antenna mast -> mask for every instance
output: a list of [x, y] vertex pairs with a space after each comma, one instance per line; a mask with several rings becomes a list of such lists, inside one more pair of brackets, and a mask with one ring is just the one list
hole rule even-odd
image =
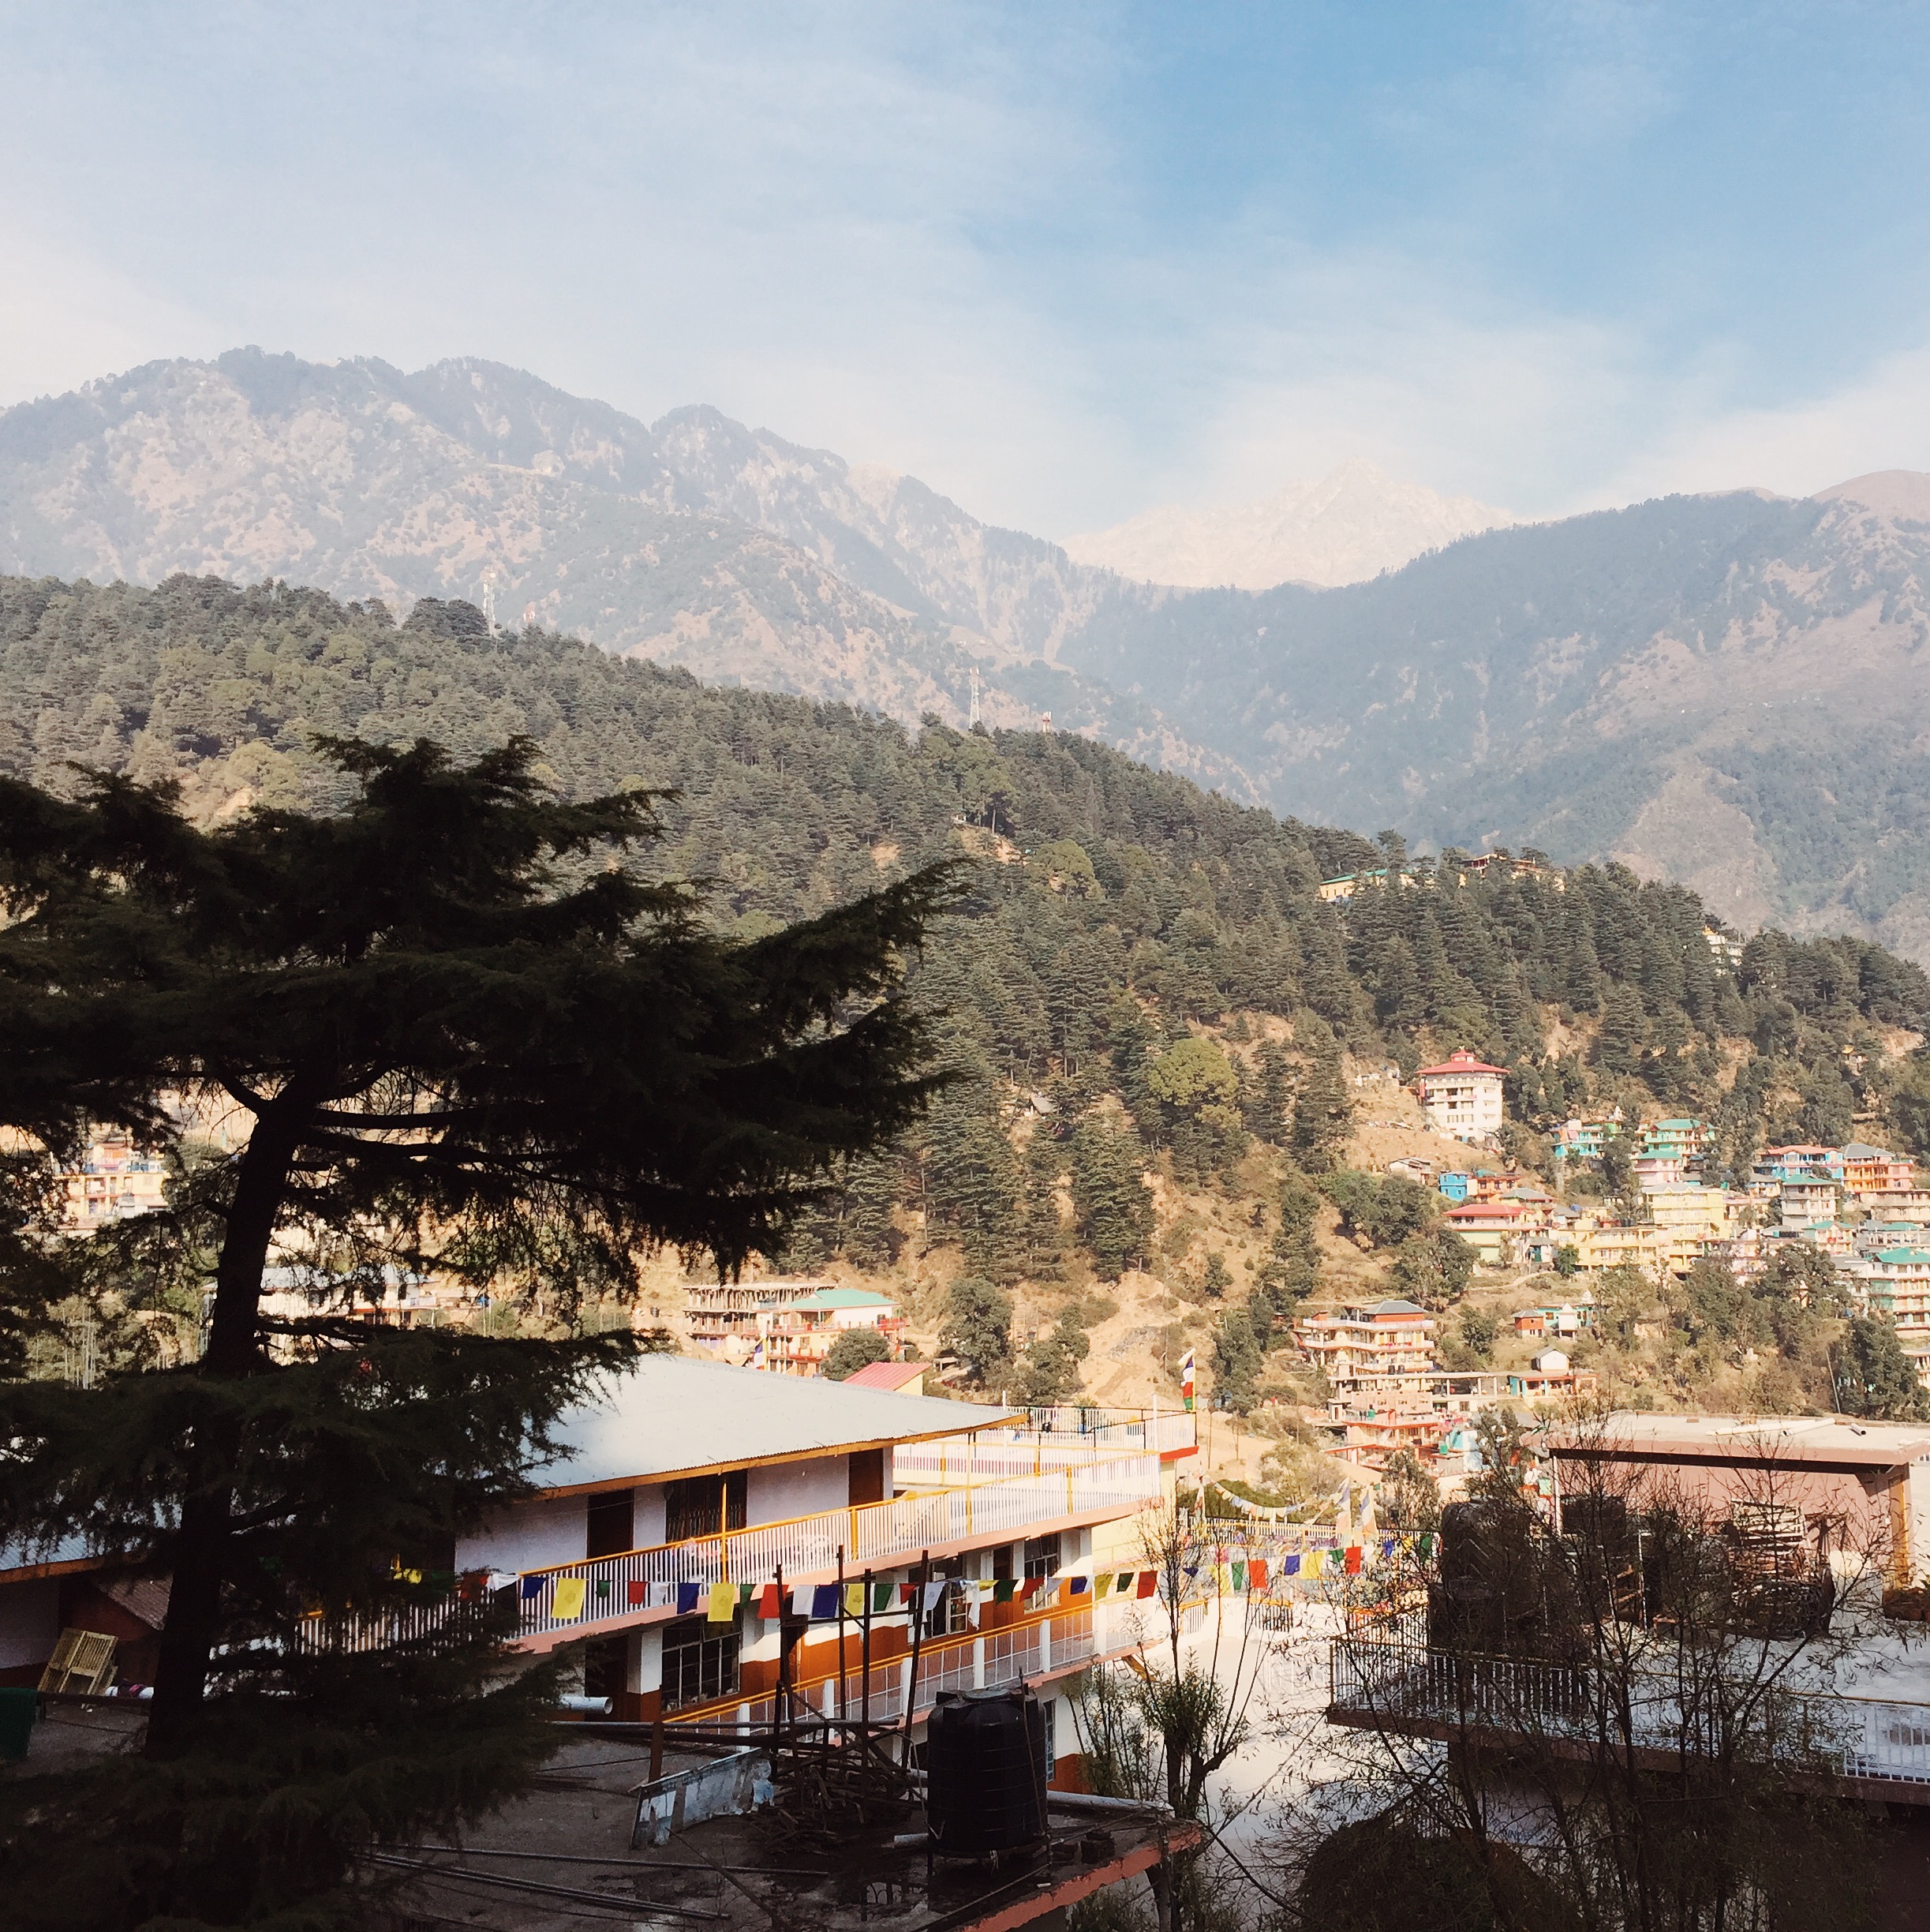
[[974, 666], [970, 672], [970, 709], [969, 724], [974, 727], [981, 722], [980, 701], [981, 684], [979, 670]]

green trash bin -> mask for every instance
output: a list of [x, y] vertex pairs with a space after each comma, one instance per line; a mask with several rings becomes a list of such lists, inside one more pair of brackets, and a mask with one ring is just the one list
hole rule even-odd
[[21, 1761], [28, 1757], [31, 1729], [37, 1717], [38, 1691], [32, 1687], [0, 1687], [0, 1759]]

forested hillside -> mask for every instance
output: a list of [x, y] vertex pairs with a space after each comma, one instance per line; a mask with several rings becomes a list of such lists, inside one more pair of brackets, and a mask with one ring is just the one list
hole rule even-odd
[[[0, 579], [0, 766], [57, 785], [73, 759], [151, 778], [178, 774], [198, 811], [231, 811], [251, 801], [326, 803], [333, 779], [309, 747], [313, 732], [436, 737], [465, 754], [520, 732], [540, 743], [545, 773], [567, 795], [634, 784], [672, 788], [656, 868], [711, 882], [713, 916], [749, 936], [943, 856], [970, 859], [967, 900], [935, 934], [915, 977], [959, 1078], [895, 1159], [870, 1164], [798, 1235], [797, 1258], [885, 1270], [930, 1252], [956, 1251], [948, 1269], [1091, 1312], [1101, 1285], [1137, 1264], [1234, 1308], [1259, 1297], [1262, 1340], [1321, 1273], [1310, 1183], [1345, 1160], [1360, 1073], [1469, 1046], [1511, 1069], [1511, 1151], [1534, 1165], [1541, 1130], [1588, 1103], [1706, 1114], [1717, 1123], [1719, 1163], [1737, 1170], [1766, 1136], [1842, 1140], [1855, 1118], [1906, 1130], [1925, 1110], [1914, 1100], [1885, 1120], [1891, 1089], [1917, 1090], [1909, 1050], [1930, 1025], [1930, 984], [1921, 970], [1862, 942], [1752, 938], [1734, 974], [1712, 955], [1696, 895], [1608, 867], [1570, 873], [1565, 889], [1498, 866], [1479, 879], [1418, 867], [1423, 889], [1364, 893], [1340, 910], [1318, 899], [1320, 878], [1401, 854], [1399, 846], [1240, 807], [1072, 735], [920, 730], [851, 708], [724, 688], [540, 631], [494, 637], [473, 608], [425, 600], [400, 627], [380, 608], [343, 607], [320, 593], [178, 578], [153, 591]], [[1337, 1200], [1364, 1246], [1376, 1244], [1374, 1211]]]

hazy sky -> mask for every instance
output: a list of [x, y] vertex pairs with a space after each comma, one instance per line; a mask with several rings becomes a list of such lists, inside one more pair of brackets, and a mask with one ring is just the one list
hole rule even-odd
[[915, 472], [982, 516], [1059, 536], [1165, 501], [1238, 500], [1358, 454], [1431, 485], [1540, 515], [1663, 492], [1755, 484], [1799, 493], [1868, 469], [1930, 465], [1930, 10], [1914, 4], [1417, 6], [731, 5], [195, 6], [0, 6], [0, 402], [58, 390], [148, 360], [252, 343], [322, 359], [370, 354], [410, 368], [457, 353], [499, 358], [646, 417], [700, 399], [800, 440]]

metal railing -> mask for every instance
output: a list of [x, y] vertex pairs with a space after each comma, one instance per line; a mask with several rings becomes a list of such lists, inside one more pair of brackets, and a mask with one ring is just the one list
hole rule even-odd
[[[919, 1654], [915, 1715], [929, 1710], [942, 1691], [997, 1689], [1076, 1667], [1098, 1653], [1094, 1615], [1090, 1608], [1064, 1612], [1003, 1630], [926, 1644]], [[862, 1669], [848, 1667], [843, 1681], [844, 1708], [839, 1710], [839, 1679], [835, 1672], [817, 1674], [792, 1687], [793, 1711], [801, 1703], [826, 1717], [855, 1717], [865, 1707]], [[903, 1716], [912, 1661], [908, 1655], [871, 1667], [869, 1714], [873, 1721], [893, 1721]], [[775, 1694], [679, 1710], [676, 1721], [706, 1720], [756, 1727], [774, 1720], [778, 1700]]]
[[1685, 1692], [1677, 1676], [1663, 1669], [1603, 1669], [1595, 1664], [1478, 1655], [1430, 1648], [1410, 1638], [1339, 1638], [1330, 1651], [1331, 1709], [1349, 1720], [1397, 1732], [1408, 1726], [1480, 1729], [1581, 1747], [1735, 1756], [1840, 1777], [1930, 1786], [1930, 1704], [1736, 1681]]

